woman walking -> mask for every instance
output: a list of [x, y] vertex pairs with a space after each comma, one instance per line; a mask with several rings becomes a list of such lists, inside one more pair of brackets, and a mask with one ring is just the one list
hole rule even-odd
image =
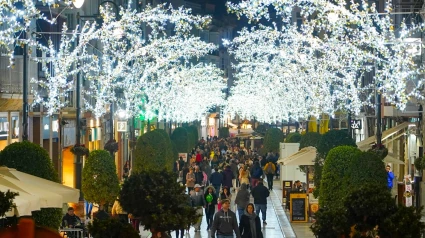
[[261, 229], [261, 224], [260, 219], [254, 211], [254, 205], [250, 202], [246, 207], [245, 212], [242, 216], [240, 221], [239, 228], [241, 236], [241, 238], [263, 238], [263, 235]]
[[208, 186], [205, 191], [204, 197], [206, 204], [205, 211], [207, 223], [207, 230], [208, 230], [212, 227], [214, 215], [215, 213], [215, 204], [216, 206], [218, 202], [216, 201], [218, 200], [215, 189], [213, 186]]
[[221, 201], [223, 200], [227, 200], [231, 201], [232, 193], [231, 195], [229, 187], [225, 186], [222, 189], [222, 193], [221, 191], [219, 199], [220, 201], [218, 204], [218, 210], [221, 210], [221, 204], [222, 206]]
[[[240, 184], [246, 183], [244, 184], [248, 185], [249, 183], [249, 171], [247, 171], [247, 169], [246, 165], [242, 164], [240, 169], [239, 172], [239, 178]], [[242, 208], [245, 209], [245, 208], [246, 207]]]
[[186, 186], [188, 190], [188, 194], [190, 194], [190, 192], [194, 189], [195, 181], [195, 175], [193, 171], [194, 171], [193, 168], [190, 168], [189, 171], [189, 173], [187, 173], [186, 178]]
[[241, 218], [244, 213], [245, 210], [248, 203], [249, 203], [250, 195], [249, 191], [247, 189], [247, 185], [246, 183], [242, 183], [240, 189], [237, 194], [235, 200], [235, 204], [237, 205], [237, 209], [238, 213], [239, 221], [241, 221]]

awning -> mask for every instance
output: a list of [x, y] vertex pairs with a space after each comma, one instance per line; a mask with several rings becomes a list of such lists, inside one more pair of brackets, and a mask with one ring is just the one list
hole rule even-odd
[[390, 153], [388, 153], [388, 155], [384, 158], [383, 162], [384, 160], [384, 163], [401, 164], [405, 164], [404, 162], [399, 159], [396, 159], [394, 155]]
[[62, 196], [63, 203], [73, 202], [71, 203], [78, 203], [80, 194], [79, 190], [54, 182], [44, 179], [25, 173], [6, 167], [0, 167], [0, 175], [7, 176], [18, 180], [22, 182], [34, 185], [47, 190], [48, 191], [56, 193]]
[[15, 206], [15, 208], [10, 211], [6, 212], [6, 217], [21, 216], [32, 216], [31, 212], [34, 211], [40, 210], [40, 197], [21, 191], [11, 188], [6, 186], [0, 185], [0, 191], [5, 192], [9, 190], [13, 192], [19, 193], [19, 195], [14, 198], [13, 202]]
[[32, 184], [22, 182], [16, 179], [2, 175], [0, 175], [0, 185], [6, 186], [11, 188], [20, 192], [25, 192], [30, 194], [36, 196], [40, 197], [40, 204], [39, 202], [40, 207], [45, 208], [62, 208], [63, 205], [62, 196], [41, 188]]
[[[382, 140], [385, 145], [385, 140], [390, 138], [392, 136], [399, 132], [404, 130], [408, 128], [409, 124], [409, 122], [405, 122], [403, 123], [398, 125], [394, 127], [387, 130], [383, 131], [382, 136]], [[364, 151], [370, 149], [372, 144], [376, 143], [376, 139], [375, 135], [357, 143], [357, 145], [359, 149]]]
[[315, 147], [310, 146], [302, 149], [295, 153], [285, 158], [278, 160], [278, 163], [280, 163], [284, 166], [289, 165], [314, 165], [314, 159], [315, 161], [317, 151]]
[[14, 111], [22, 111], [23, 104], [22, 99], [8, 99], [0, 98], [0, 110], [1, 112]]

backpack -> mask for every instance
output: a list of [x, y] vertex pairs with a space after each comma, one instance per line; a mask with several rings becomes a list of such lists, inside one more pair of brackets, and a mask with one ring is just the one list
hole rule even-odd
[[260, 167], [256, 167], [253, 174], [253, 177], [258, 178], [260, 178], [262, 174], [262, 169]]
[[273, 165], [270, 161], [267, 165], [266, 173], [269, 174], [274, 174]]

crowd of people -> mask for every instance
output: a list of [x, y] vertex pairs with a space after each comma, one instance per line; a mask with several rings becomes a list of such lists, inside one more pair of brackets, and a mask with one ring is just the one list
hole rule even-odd
[[[201, 218], [194, 224], [195, 232], [199, 232], [204, 215], [207, 223], [207, 230], [211, 230], [211, 236], [221, 238], [237, 237], [262, 238], [261, 222], [266, 225], [267, 198], [273, 188], [273, 178], [279, 175], [278, 154], [270, 152], [261, 157], [256, 150], [240, 147], [240, 142], [238, 138], [221, 139], [208, 137], [207, 139], [201, 138], [196, 148], [190, 153], [187, 162], [181, 157], [176, 162], [174, 168], [179, 175], [179, 181], [187, 188], [187, 192], [190, 197], [191, 206], [195, 208]], [[176, 231], [176, 237], [184, 237], [185, 229]], [[233, 210], [232, 212], [232, 198], [235, 194]], [[263, 183], [265, 177], [267, 181], [267, 188]], [[252, 195], [254, 203], [249, 203]], [[262, 216], [260, 221], [260, 211]]]

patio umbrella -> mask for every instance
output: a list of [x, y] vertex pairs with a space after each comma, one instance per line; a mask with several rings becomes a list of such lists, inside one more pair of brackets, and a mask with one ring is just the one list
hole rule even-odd
[[74, 203], [78, 203], [80, 194], [79, 190], [66, 186], [62, 184], [31, 175], [17, 170], [12, 168], [4, 167], [0, 167], [0, 174], [6, 176], [13, 178], [26, 183], [35, 185], [39, 187], [58, 194], [62, 196], [63, 203], [67, 203], [71, 202]]
[[9, 190], [12, 192], [20, 193], [14, 198], [13, 202], [16, 207], [10, 211], [6, 213], [5, 217], [11, 217], [15, 215], [18, 216], [31, 216], [31, 212], [34, 211], [40, 210], [40, 197], [21, 191], [11, 188], [6, 186], [0, 185], [0, 191], [5, 192]]
[[6, 186], [19, 192], [24, 192], [40, 197], [40, 207], [45, 208], [62, 208], [63, 203], [62, 196], [55, 193], [32, 184], [26, 183], [13, 178], [2, 175], [0, 175], [0, 185]]

